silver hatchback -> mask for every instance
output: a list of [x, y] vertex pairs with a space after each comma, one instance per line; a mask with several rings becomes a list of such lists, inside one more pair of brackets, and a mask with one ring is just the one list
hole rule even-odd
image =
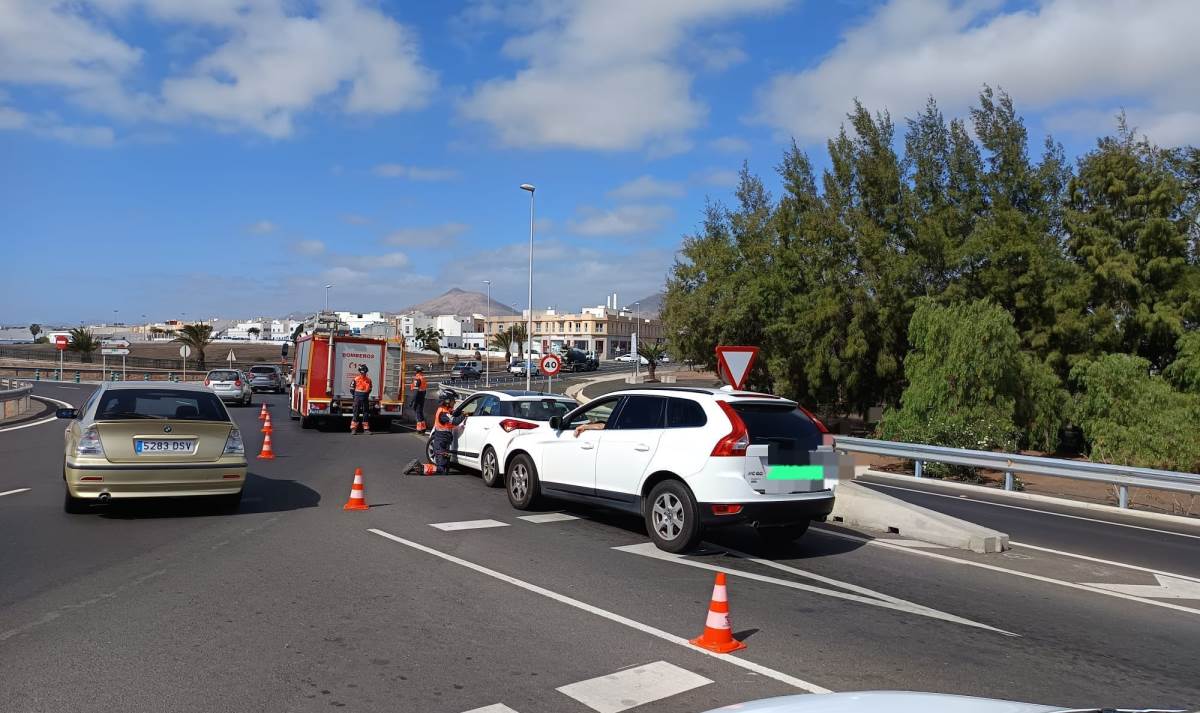
[[281, 367], [272, 365], [256, 365], [251, 367], [248, 372], [251, 388], [255, 391], [270, 391], [274, 393], [283, 393], [286, 387], [286, 382]]
[[235, 369], [215, 369], [208, 372], [205, 378], [205, 385], [212, 389], [222, 401], [247, 405], [252, 404], [253, 392], [249, 376]]

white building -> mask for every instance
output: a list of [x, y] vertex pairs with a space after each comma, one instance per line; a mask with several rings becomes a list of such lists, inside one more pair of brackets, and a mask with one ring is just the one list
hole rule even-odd
[[222, 337], [226, 339], [239, 340], [251, 340], [256, 341], [262, 338], [265, 331], [265, 326], [264, 321], [247, 321], [243, 322], [238, 322], [226, 329]]
[[342, 323], [346, 324], [352, 333], [358, 333], [364, 328], [374, 324], [388, 321], [388, 317], [381, 312], [356, 313], [343, 311], [337, 311], [335, 314]]

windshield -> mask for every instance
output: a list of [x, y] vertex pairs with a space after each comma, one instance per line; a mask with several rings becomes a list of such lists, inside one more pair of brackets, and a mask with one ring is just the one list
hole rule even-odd
[[273, 374], [277, 371], [275, 367], [265, 366], [255, 366], [250, 369], [251, 374], [268, 375]]
[[734, 402], [732, 406], [744, 422], [749, 432], [751, 445], [769, 445], [768, 462], [779, 465], [805, 465], [810, 463], [809, 453], [821, 444], [822, 438], [820, 430], [800, 409], [790, 404], [773, 404]]
[[206, 391], [189, 391], [147, 388], [143, 389], [115, 389], [103, 395], [97, 408], [96, 420], [171, 419], [205, 421], [228, 421], [227, 413], [216, 395]]
[[211, 371], [208, 376], [210, 381], [234, 381], [240, 378], [239, 372], [228, 370]]

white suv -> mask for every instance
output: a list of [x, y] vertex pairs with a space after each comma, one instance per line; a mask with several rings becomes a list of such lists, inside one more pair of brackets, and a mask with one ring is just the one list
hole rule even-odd
[[699, 541], [705, 528], [740, 523], [751, 523], [769, 543], [791, 541], [803, 535], [812, 520], [823, 520], [833, 508], [837, 458], [829, 448], [820, 448], [827, 431], [822, 423], [792, 401], [765, 394], [687, 387], [630, 389], [606, 395], [580, 407], [512, 444], [503, 466], [509, 502], [517, 509], [530, 509], [541, 495], [621, 508], [644, 517], [649, 534], [658, 547], [669, 552], [685, 552]]

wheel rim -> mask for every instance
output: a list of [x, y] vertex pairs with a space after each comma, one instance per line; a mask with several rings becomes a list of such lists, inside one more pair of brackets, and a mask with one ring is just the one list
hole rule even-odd
[[510, 491], [515, 499], [523, 502], [529, 490], [529, 473], [524, 464], [518, 463], [513, 468], [508, 480]]
[[672, 493], [662, 493], [655, 499], [652, 509], [652, 517], [654, 530], [662, 539], [670, 541], [676, 539], [683, 530], [685, 515], [682, 501]]
[[496, 475], [496, 471], [497, 467], [495, 454], [490, 451], [484, 453], [483, 466], [483, 470], [482, 474], [484, 479], [489, 482], [493, 481]]

